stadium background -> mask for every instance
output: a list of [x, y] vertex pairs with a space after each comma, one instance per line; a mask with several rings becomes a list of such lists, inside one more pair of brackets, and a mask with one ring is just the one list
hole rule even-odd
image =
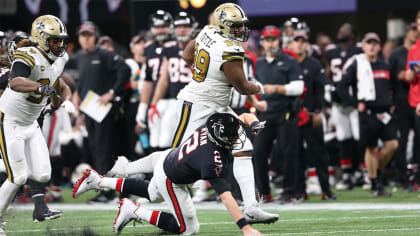
[[[235, 2], [242, 6], [249, 16], [251, 28], [259, 29], [268, 24], [280, 26], [289, 18], [294, 16], [308, 23], [311, 30], [310, 38], [312, 42], [317, 32], [323, 32], [334, 39], [338, 28], [344, 22], [349, 22], [356, 26], [360, 34], [371, 31], [375, 31], [384, 39], [388, 39], [393, 30], [386, 26], [395, 19], [400, 19], [406, 22], [410, 22], [414, 19], [416, 12], [420, 7], [420, 1], [414, 0], [290, 0], [245, 0], [235, 1], [213, 0], [196, 0], [206, 2], [202, 8], [194, 8], [190, 3], [186, 11], [195, 16], [201, 27], [207, 23], [208, 16], [215, 7], [224, 2]], [[69, 42], [76, 43], [76, 31], [82, 20], [82, 16], [80, 8], [81, 3], [87, 3], [87, 11], [88, 19], [98, 24], [102, 34], [111, 36], [115, 42], [127, 48], [130, 38], [141, 30], [147, 29], [149, 15], [157, 9], [162, 9], [174, 13], [182, 9], [179, 0], [74, 0], [66, 1], [68, 10], [66, 25], [70, 34]], [[32, 21], [39, 15], [48, 14], [60, 16], [59, 0], [0, 0], [0, 25], [2, 30], [10, 29], [28, 31]], [[39, 14], [33, 14], [29, 9], [28, 4], [36, 5], [39, 1]], [[118, 4], [115, 11], [109, 10], [112, 3]]]

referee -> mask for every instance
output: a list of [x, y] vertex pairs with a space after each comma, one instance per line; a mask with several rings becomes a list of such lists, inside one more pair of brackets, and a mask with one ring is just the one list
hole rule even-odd
[[267, 103], [267, 108], [266, 112], [260, 114], [260, 120], [266, 120], [268, 128], [263, 130], [254, 140], [255, 168], [257, 187], [266, 199], [271, 199], [268, 174], [268, 159], [273, 148], [273, 141], [277, 139], [276, 145], [279, 145], [278, 150], [281, 150], [283, 158], [282, 162], [284, 179], [283, 184], [284, 191], [280, 199], [281, 203], [291, 202], [295, 198], [296, 174], [299, 151], [299, 139], [297, 121], [297, 112], [298, 108], [295, 106], [298, 96], [302, 94], [304, 87], [300, 68], [296, 60], [282, 52], [280, 45], [280, 30], [273, 26], [266, 26], [263, 31], [262, 36], [262, 45], [265, 52], [265, 56], [258, 58], [256, 65], [256, 79], [264, 85], [265, 94], [260, 98]]

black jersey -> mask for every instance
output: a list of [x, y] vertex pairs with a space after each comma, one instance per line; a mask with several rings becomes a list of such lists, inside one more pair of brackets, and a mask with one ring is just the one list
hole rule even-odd
[[407, 63], [408, 49], [403, 46], [393, 51], [389, 59], [390, 70], [391, 74], [391, 79], [396, 86], [397, 87], [395, 97], [394, 97], [396, 105], [405, 108], [409, 108], [408, 99], [408, 95], [410, 84], [403, 80], [398, 80], [398, 75], [401, 71], [405, 71], [406, 63]]
[[325, 56], [330, 66], [330, 69], [332, 78], [331, 78], [333, 82], [337, 82], [341, 80], [343, 74], [343, 70], [344, 66], [348, 60], [348, 59], [357, 54], [363, 53], [362, 49], [361, 48], [354, 45], [349, 47], [346, 51], [342, 51], [338, 45], [330, 45], [332, 46], [328, 46]]
[[8, 85], [8, 81], [10, 69], [8, 68], [0, 68], [0, 89], [6, 89], [7, 85]]
[[[372, 69], [374, 80], [375, 91], [376, 97], [375, 101], [370, 101], [366, 102], [366, 107], [374, 112], [382, 112], [389, 111], [390, 106], [392, 106], [393, 102], [392, 97], [394, 89], [392, 82], [391, 84], [389, 66], [382, 60], [378, 59], [375, 63], [370, 63]], [[342, 100], [344, 105], [350, 105], [357, 106], [357, 69], [358, 69], [356, 60], [354, 60], [352, 64], [348, 67], [345, 74], [342, 79], [338, 84], [337, 89]], [[352, 86], [355, 95], [350, 95], [348, 87]]]
[[177, 148], [170, 151], [164, 162], [164, 170], [167, 177], [177, 184], [191, 184], [200, 179], [209, 180], [212, 185], [216, 182], [222, 182], [225, 187], [219, 188], [215, 188], [219, 194], [229, 189], [226, 179], [230, 169], [228, 167], [233, 160], [232, 154], [230, 150], [218, 146], [209, 140], [207, 134], [207, 128], [203, 125], [196, 129], [194, 133]]
[[178, 41], [171, 41], [164, 44], [163, 49], [162, 55], [168, 60], [168, 71], [169, 77], [168, 94], [168, 98], [176, 98], [180, 90], [191, 81], [192, 77], [192, 73], [190, 68], [182, 58], [183, 50], [179, 46]]
[[159, 78], [161, 63], [162, 65], [162, 56], [163, 46], [155, 43], [151, 43], [145, 47], [145, 51], [144, 53], [146, 60], [145, 81], [150, 81], [156, 83]]
[[325, 74], [325, 71], [320, 62], [314, 57], [306, 56], [304, 60], [300, 64], [302, 72], [306, 90], [303, 102], [303, 106], [310, 112], [317, 112], [321, 111], [323, 103], [324, 91], [324, 86], [329, 82]]

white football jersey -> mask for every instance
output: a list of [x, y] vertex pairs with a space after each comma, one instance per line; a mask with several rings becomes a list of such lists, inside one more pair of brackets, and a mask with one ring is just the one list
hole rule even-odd
[[232, 86], [228, 81], [223, 71], [221, 70], [224, 63], [233, 60], [243, 60], [244, 56], [244, 50], [238, 41], [229, 40], [217, 32], [213, 26], [205, 26], [198, 35], [195, 40], [196, 43], [195, 48], [193, 68], [193, 80], [179, 92], [177, 98], [182, 100], [217, 108], [229, 106], [232, 88]]
[[[28, 78], [30, 80], [45, 84], [54, 87], [56, 87], [59, 81], [60, 76], [68, 59], [67, 53], [63, 56], [56, 59], [52, 65], [43, 54], [35, 47], [24, 47], [16, 50], [15, 55], [14, 53], [12, 68], [15, 62], [22, 62], [30, 67], [31, 67], [31, 72]], [[31, 125], [38, 117], [42, 109], [46, 104], [48, 97], [34, 92], [24, 93], [14, 91], [8, 86], [3, 94], [0, 98], [0, 110], [6, 114], [14, 117], [16, 121], [24, 125]]]

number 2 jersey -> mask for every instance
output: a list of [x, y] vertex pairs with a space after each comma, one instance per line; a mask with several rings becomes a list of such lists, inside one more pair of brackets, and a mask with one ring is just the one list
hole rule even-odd
[[[27, 79], [44, 84], [52, 87], [56, 87], [59, 81], [60, 76], [68, 59], [67, 53], [63, 56], [58, 58], [51, 64], [49, 60], [35, 47], [24, 47], [16, 50], [16, 51], [13, 57], [12, 72], [14, 63], [19, 62], [23, 63], [32, 69]], [[26, 93], [18, 92], [14, 91], [8, 86], [3, 94], [0, 98], [0, 110], [6, 114], [15, 118], [20, 123], [25, 126], [32, 124], [39, 116], [42, 109], [46, 104], [48, 97], [34, 92]]]
[[192, 81], [180, 91], [177, 98], [183, 100], [216, 108], [229, 106], [231, 97], [232, 86], [228, 81], [222, 69], [223, 63], [234, 60], [243, 60], [244, 56], [244, 50], [238, 41], [233, 41], [226, 38], [216, 31], [214, 27], [209, 25], [204, 27], [195, 39], [195, 47], [193, 67], [193, 81]]
[[200, 179], [209, 180], [212, 185], [219, 194], [225, 191], [229, 191], [230, 187], [226, 179], [230, 170], [228, 167], [233, 161], [233, 157], [231, 151], [221, 147], [210, 141], [207, 135], [208, 131], [205, 125], [196, 128], [195, 132], [178, 147], [170, 151], [163, 164], [165, 173], [170, 180], [177, 184], [191, 184]]

